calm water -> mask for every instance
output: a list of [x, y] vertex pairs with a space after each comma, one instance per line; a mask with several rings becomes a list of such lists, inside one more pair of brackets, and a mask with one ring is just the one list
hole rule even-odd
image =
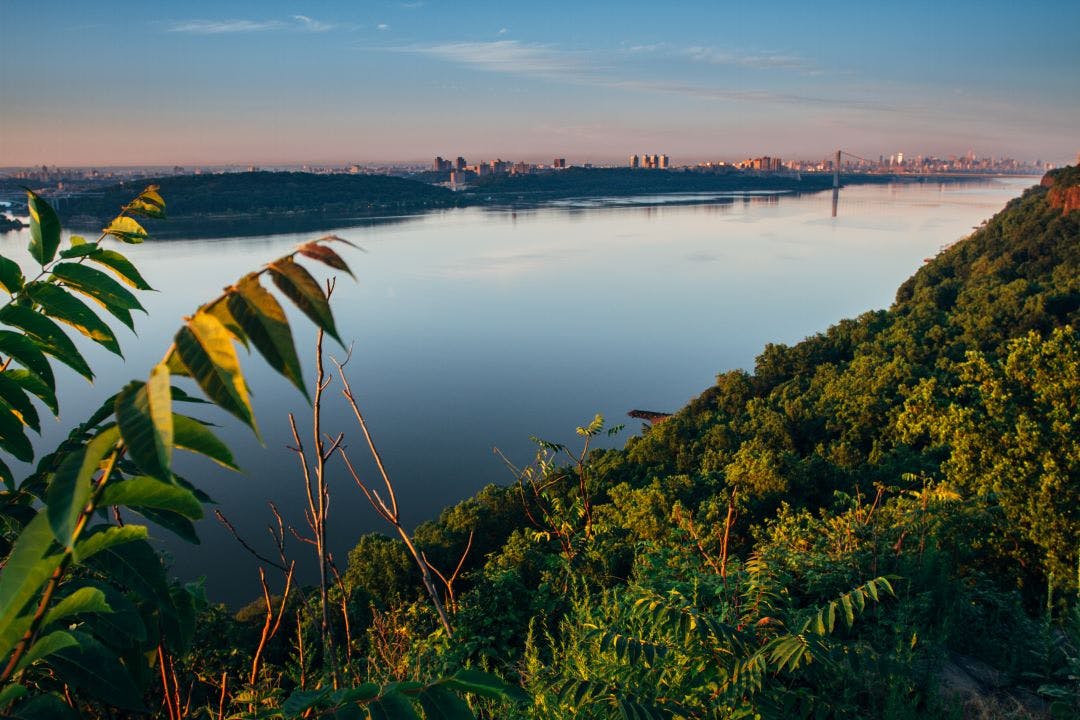
[[[629, 409], [674, 410], [711, 384], [717, 371], [749, 367], [766, 342], [792, 343], [866, 310], [888, 306], [898, 285], [944, 244], [958, 240], [1035, 180], [1009, 179], [969, 185], [858, 186], [842, 190], [838, 218], [830, 218], [831, 195], [726, 197], [653, 198], [605, 203], [592, 200], [527, 211], [455, 210], [411, 218], [396, 224], [340, 228], [334, 232], [364, 247], [346, 255], [359, 280], [340, 279], [333, 303], [342, 337], [354, 345], [348, 374], [398, 489], [403, 516], [412, 525], [489, 484], [513, 480], [491, 449], [496, 445], [520, 464], [532, 458], [530, 435], [571, 442], [574, 428], [599, 412], [635, 433], [641, 424], [624, 416]], [[100, 375], [93, 387], [64, 370], [58, 371], [63, 416], [45, 431], [42, 446], [50, 447], [97, 404], [131, 378], [142, 378], [162, 355], [181, 317], [240, 275], [314, 235], [149, 243], [126, 249], [158, 293], [144, 294], [150, 318], [137, 317], [138, 337], [119, 327], [126, 363], [91, 345], [85, 353]], [[198, 460], [181, 460], [180, 470], [213, 496], [243, 534], [269, 552], [266, 500], [275, 500], [293, 522], [302, 523], [302, 488], [289, 443], [287, 412], [295, 411], [307, 427], [310, 413], [296, 390], [252, 357], [246, 364], [265, 447], [226, 416], [191, 412], [217, 421], [246, 473], [239, 475]], [[181, 577], [205, 576], [210, 596], [237, 604], [258, 593], [257, 574], [246, 553], [210, 518], [199, 525], [203, 545], [191, 546], [158, 532]], [[340, 564], [360, 533], [384, 529], [349, 477], [335, 464], [332, 472], [331, 543]], [[362, 437], [333, 384], [328, 391], [325, 428], [346, 433], [352, 456], [362, 457]], [[3, 254], [23, 258], [27, 233], [0, 235]], [[296, 323], [306, 371], [312, 371], [310, 326], [302, 319]], [[293, 555], [306, 561], [307, 549], [293, 542]], [[342, 349], [328, 343], [330, 354], [344, 358]]]

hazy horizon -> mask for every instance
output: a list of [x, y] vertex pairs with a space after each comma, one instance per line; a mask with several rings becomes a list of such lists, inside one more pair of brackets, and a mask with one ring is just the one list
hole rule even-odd
[[738, 5], [691, 3], [661, 9], [632, 3], [504, 5], [426, 1], [359, 4], [343, 2], [192, 2], [166, 9], [133, 1], [78, 4], [49, 1], [0, 4], [0, 23], [9, 30], [0, 51], [0, 167], [275, 165], [424, 162], [435, 156], [616, 163], [631, 153], [667, 153], [675, 164], [763, 155], [817, 160], [839, 147], [860, 155], [992, 155], [1059, 163], [1073, 162], [1080, 147], [1080, 4], [1053, 1], [1022, 6], [1004, 2], [917, 3], [886, 7], [858, 3]]

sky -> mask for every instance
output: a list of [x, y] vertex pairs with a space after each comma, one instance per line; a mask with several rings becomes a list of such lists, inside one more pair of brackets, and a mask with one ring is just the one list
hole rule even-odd
[[1080, 149], [1080, 3], [1075, 0], [862, 2], [605, 2], [422, 0], [403, 1], [279, 2], [0, 0], [0, 166], [310, 164], [428, 161], [433, 156], [544, 161], [565, 156], [570, 163], [622, 161], [631, 153], [667, 153], [675, 164], [763, 155], [818, 160], [839, 147], [861, 156], [976, 153], [1058, 163], [1074, 162]]

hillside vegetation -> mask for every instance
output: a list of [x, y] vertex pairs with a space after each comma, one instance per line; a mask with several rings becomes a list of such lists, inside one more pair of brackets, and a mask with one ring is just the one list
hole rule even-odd
[[[232, 457], [204, 424], [170, 411], [195, 399], [168, 383], [188, 376], [209, 400], [256, 427], [234, 348], [247, 343], [293, 384], [304, 386], [282, 309], [259, 282], [269, 280], [320, 328], [319, 337], [337, 338], [328, 296], [294, 260], [316, 261], [347, 274], [333, 237], [305, 245], [242, 279], [188, 318], [147, 382], [130, 384], [18, 484], [3, 465], [2, 530], [0, 712], [19, 718], [75, 717], [446, 718], [1080, 718], [1080, 234], [1080, 213], [1057, 201], [1080, 182], [1075, 168], [1056, 172], [920, 269], [899, 288], [892, 307], [848, 319], [796, 345], [764, 347], [752, 372], [729, 371], [680, 411], [631, 437], [620, 450], [589, 450], [596, 437], [619, 433], [598, 416], [579, 427], [574, 447], [538, 440], [535, 462], [511, 469], [507, 486], [491, 486], [412, 531], [402, 527], [392, 481], [353, 476], [392, 534], [363, 535], [347, 558], [331, 558], [324, 545], [330, 489], [323, 471], [352, 472], [345, 445], [319, 425], [323, 389], [333, 373], [377, 461], [378, 455], [343, 369], [320, 366], [310, 433], [294, 428], [309, 527], [287, 530], [273, 512], [269, 528], [277, 552], [259, 555], [261, 596], [238, 613], [207, 602], [197, 583], [169, 582], [138, 515], [190, 541], [207, 495], [169, 468], [173, 445], [231, 466]], [[90, 294], [112, 313], [140, 308], [136, 300], [55, 258], [60, 224], [42, 200], [32, 195], [31, 253], [47, 271], [29, 282], [4, 258], [0, 278], [14, 299], [1, 312], [3, 351], [25, 367], [5, 368], [3, 446], [34, 456], [21, 434], [38, 416], [12, 389], [17, 382], [58, 411], [46, 354], [82, 369], [44, 320], [54, 316], [110, 348], [116, 339], [57, 299], [63, 293]], [[129, 243], [145, 236], [132, 215], [161, 217], [165, 205], [153, 187], [128, 204], [104, 233]], [[142, 289], [137, 271], [100, 245], [104, 238], [59, 253], [104, 265]], [[317, 587], [296, 587], [294, 569], [311, 552], [321, 573]]]
[[[1079, 710], [1077, 670], [1080, 507], [1080, 215], [1048, 204], [1049, 191], [1074, 184], [1075, 170], [1065, 170], [1013, 201], [979, 230], [942, 253], [902, 285], [891, 308], [846, 320], [794, 346], [770, 345], [758, 357], [754, 372], [730, 371], [674, 416], [630, 439], [623, 450], [593, 452], [582, 469], [557, 467], [561, 448], [541, 447], [541, 462], [518, 486], [491, 487], [417, 530], [416, 539], [438, 566], [452, 565], [474, 533], [458, 595], [458, 640], [444, 653], [522, 677], [545, 717], [617, 717], [623, 700], [652, 708], [659, 716], [728, 717], [756, 711], [787, 718], [812, 709], [816, 717], [949, 717], [1048, 713], [1051, 700], [1063, 717]], [[350, 556], [349, 585], [354, 600], [398, 619], [414, 635], [426, 635], [410, 604], [418, 582], [399, 543], [369, 535]], [[851, 589], [884, 575], [896, 593], [872, 604], [850, 594]], [[814, 618], [820, 607], [852, 623], [824, 641]], [[757, 649], [800, 629], [798, 643], [741, 667]], [[428, 641], [416, 640], [409, 657], [420, 658]]]
[[[241, 235], [327, 228], [340, 224], [343, 220], [407, 214], [459, 205], [462, 200], [448, 189], [406, 179], [380, 175], [317, 174], [297, 172], [259, 172], [173, 176], [145, 181], [160, 187], [163, 195], [176, 200], [169, 205], [168, 222], [152, 222], [147, 226], [158, 238], [187, 234], [223, 236], [235, 233]], [[135, 184], [110, 186], [100, 193], [92, 193], [63, 201], [63, 210], [73, 227], [97, 229], [130, 199]]]

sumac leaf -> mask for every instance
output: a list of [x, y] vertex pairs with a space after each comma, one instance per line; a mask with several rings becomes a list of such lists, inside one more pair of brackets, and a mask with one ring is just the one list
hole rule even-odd
[[26, 289], [31, 299], [42, 307], [44, 313], [71, 326], [87, 337], [118, 355], [122, 355], [119, 344], [111, 328], [93, 311], [67, 291], [55, 285], [41, 282], [29, 284]]
[[71, 631], [78, 642], [77, 646], [62, 649], [53, 655], [50, 662], [60, 681], [77, 688], [109, 705], [129, 710], [143, 711], [142, 695], [128, 671], [115, 654], [92, 637], [82, 632]]
[[134, 382], [125, 387], [116, 397], [116, 418], [130, 457], [143, 472], [166, 481], [171, 481], [171, 462], [173, 442], [173, 418], [171, 404], [170, 374], [164, 363], [153, 367], [148, 383]]
[[132, 218], [125, 216], [117, 216], [102, 232], [113, 236], [125, 243], [132, 244], [138, 244], [143, 242], [148, 236], [146, 230], [136, 221]]
[[228, 447], [220, 440], [202, 423], [192, 418], [174, 413], [173, 418], [173, 441], [175, 447], [201, 454], [227, 468], [239, 471], [232, 454]]
[[341, 344], [327, 297], [317, 281], [302, 267], [289, 258], [285, 258], [272, 263], [269, 268], [274, 283], [294, 304], [318, 326]]
[[124, 255], [112, 250], [100, 248], [90, 256], [90, 260], [105, 266], [111, 270], [124, 282], [130, 286], [142, 290], [152, 290], [132, 263]]
[[308, 398], [302, 376], [300, 365], [289, 324], [284, 311], [275, 298], [260, 285], [257, 276], [249, 275], [240, 281], [228, 298], [228, 308], [232, 316], [269, 364], [288, 379]]
[[191, 491], [178, 485], [167, 483], [149, 476], [137, 476], [118, 482], [110, 482], [103, 493], [101, 500], [102, 505], [136, 506], [173, 512], [192, 520], [200, 519], [203, 513], [201, 504]]
[[0, 309], [0, 321], [23, 330], [29, 339], [35, 342], [41, 351], [54, 357], [70, 367], [88, 380], [92, 380], [94, 376], [90, 368], [74, 344], [55, 322], [27, 307], [19, 305], [9, 305]]
[[196, 313], [175, 336], [176, 351], [184, 366], [211, 400], [251, 427], [258, 435], [247, 389], [230, 335], [218, 319], [201, 311]]
[[25, 281], [21, 268], [18, 264], [6, 257], [0, 255], [0, 286], [10, 294], [14, 294], [20, 291], [24, 285]]
[[92, 489], [91, 482], [103, 459], [113, 450], [120, 438], [119, 430], [114, 425], [104, 430], [79, 450], [68, 455], [61, 463], [50, 482], [46, 495], [46, 508], [50, 524], [56, 538], [61, 545], [70, 548], [73, 543], [72, 535], [79, 517], [89, 501]]
[[53, 260], [60, 245], [61, 228], [59, 219], [52, 207], [43, 199], [35, 193], [28, 190], [28, 208], [30, 216], [30, 236], [29, 251], [32, 256], [42, 267]]
[[0, 330], [0, 354], [14, 359], [27, 369], [35, 374], [39, 379], [50, 387], [54, 387], [55, 381], [50, 364], [36, 344], [23, 334], [5, 330]]
[[316, 242], [312, 242], [299, 246], [296, 251], [302, 255], [314, 259], [332, 268], [346, 272], [355, 279], [355, 276], [340, 255], [330, 248]]

